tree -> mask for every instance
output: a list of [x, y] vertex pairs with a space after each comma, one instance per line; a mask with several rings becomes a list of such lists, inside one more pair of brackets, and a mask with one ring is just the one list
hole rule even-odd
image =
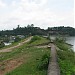
[[28, 23], [27, 28], [31, 27]]
[[31, 24], [31, 27], [34, 27], [34, 24]]
[[0, 43], [0, 48], [4, 47], [5, 45], [2, 40]]
[[17, 42], [21, 40], [22, 39], [17, 36], [14, 41]]
[[19, 24], [17, 28], [20, 28], [20, 26]]

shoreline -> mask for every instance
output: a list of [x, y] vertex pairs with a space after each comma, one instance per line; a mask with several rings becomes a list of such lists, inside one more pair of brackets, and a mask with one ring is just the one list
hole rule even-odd
[[69, 43], [64, 43], [70, 46], [75, 46]]

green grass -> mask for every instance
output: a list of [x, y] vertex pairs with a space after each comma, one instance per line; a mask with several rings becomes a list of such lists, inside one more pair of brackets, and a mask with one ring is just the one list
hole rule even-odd
[[[45, 38], [38, 36], [34, 36], [28, 44], [30, 45], [28, 46], [33, 46], [46, 44], [49, 43], [49, 40]], [[39, 40], [39, 41], [38, 42], [38, 40]]]
[[[50, 41], [45, 38], [39, 37], [42, 39], [40, 40], [36, 40], [36, 41], [29, 44], [30, 43], [25, 43], [25, 44], [17, 48], [12, 50], [11, 52], [1, 53], [0, 54], [0, 61], [6, 60], [7, 59], [14, 58], [14, 57], [18, 56], [23, 53], [28, 53], [29, 51], [27, 50], [31, 48], [27, 47], [32, 44], [35, 45], [33, 44], [37, 45], [41, 43], [41, 44], [49, 42]], [[24, 40], [20, 41], [21, 42]], [[34, 37], [33, 36], [33, 38], [34, 38]], [[26, 39], [25, 38], [25, 40], [26, 40]], [[18, 44], [18, 43], [17, 42], [17, 44]], [[22, 51], [23, 51], [23, 52], [22, 53]]]
[[59, 43], [61, 42], [56, 42], [56, 45], [61, 49], [57, 51], [58, 55], [58, 60], [60, 68], [61, 74], [62, 75], [75, 75], [75, 52], [74, 54], [73, 50], [71, 50], [69, 45], [68, 45], [64, 42]]
[[[58, 60], [60, 66], [61, 74], [62, 75], [75, 75], [75, 62], [74, 64], [75, 60], [75, 57], [74, 56], [68, 57], [68, 53], [66, 52], [64, 55], [63, 52], [59, 51], [58, 54], [59, 59]], [[65, 56], [65, 54], [66, 54], [66, 55]], [[72, 58], [72, 59], [71, 60], [71, 58]]]
[[10, 52], [4, 53], [0, 53], [0, 61], [3, 61], [9, 59], [13, 59], [17, 58], [15, 59], [22, 57], [24, 57], [23, 61], [25, 62], [20, 66], [15, 69], [9, 73], [5, 74], [8, 75], [47, 75], [47, 69], [44, 69], [43, 66], [41, 70], [37, 67], [40, 65], [41, 67], [42, 63], [41, 65], [42, 62], [44, 67], [45, 63], [49, 62], [48, 61], [48, 59], [45, 59], [42, 61], [43, 56], [46, 55], [49, 57], [50, 55], [50, 49], [44, 48], [37, 48], [33, 46], [31, 47], [28, 46], [32, 45], [36, 45], [43, 44], [48, 42], [50, 41], [45, 38], [40, 37], [38, 37], [42, 39], [38, 39], [30, 43], [27, 43], [15, 49], [14, 49]]
[[[50, 54], [50, 50], [48, 49], [38, 48], [40, 49], [36, 48], [32, 48], [30, 49], [31, 51], [29, 59], [28, 57], [29, 61], [28, 59], [27, 63], [25, 63], [20, 66], [11, 72], [6, 75], [47, 75], [47, 68], [45, 71], [44, 69], [40, 70], [38, 69], [38, 65], [41, 61], [43, 55], [45, 54], [49, 55]], [[26, 59], [25, 60], [26, 62]], [[38, 59], [38, 60], [37, 61], [37, 59]]]

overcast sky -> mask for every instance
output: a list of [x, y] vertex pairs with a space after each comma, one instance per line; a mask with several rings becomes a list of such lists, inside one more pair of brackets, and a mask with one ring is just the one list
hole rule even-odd
[[0, 30], [5, 29], [12, 29], [17, 27], [17, 25], [19, 25], [23, 27], [28, 25], [29, 24], [33, 24], [38, 27], [40, 27], [46, 29], [47, 27], [60, 26], [69, 26], [74, 27], [74, 0], [0, 0]]

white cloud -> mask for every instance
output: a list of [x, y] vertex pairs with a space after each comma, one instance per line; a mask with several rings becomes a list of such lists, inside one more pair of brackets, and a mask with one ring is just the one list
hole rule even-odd
[[12, 2], [11, 6], [15, 7], [16, 5], [16, 1], [12, 1]]
[[[29, 24], [33, 23], [37, 26], [39, 26], [43, 28], [46, 28], [50, 26], [63, 25], [70, 25], [70, 26], [74, 25], [73, 22], [73, 11], [63, 11], [63, 12], [59, 10], [60, 11], [53, 10], [55, 9], [51, 10], [51, 7], [48, 7], [47, 2], [48, 4], [49, 0], [30, 0], [32, 1], [26, 0], [20, 0], [20, 2], [18, 2], [15, 0], [16, 1], [11, 1], [13, 2], [9, 5], [11, 6], [8, 6], [8, 11], [10, 11], [3, 14], [0, 14], [0, 28], [5, 29], [5, 28], [10, 29], [15, 28], [13, 27], [17, 27], [15, 25], [21, 24], [23, 26], [27, 24]], [[2, 25], [5, 25], [3, 28]]]
[[0, 8], [7, 6], [6, 5], [6, 4], [1, 1], [3, 0], [0, 0]]

